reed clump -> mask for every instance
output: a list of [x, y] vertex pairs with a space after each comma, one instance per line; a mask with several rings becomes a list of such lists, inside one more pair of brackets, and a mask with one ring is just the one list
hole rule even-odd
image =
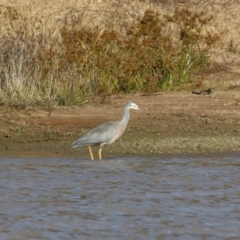
[[[143, 16], [136, 19], [130, 24], [125, 25], [124, 29], [103, 27], [98, 26], [90, 27], [82, 24], [81, 19], [72, 23], [63, 24], [57, 29], [53, 28], [38, 32], [36, 22], [23, 24], [11, 35], [1, 37], [0, 73], [0, 104], [21, 108], [34, 105], [79, 105], [89, 96], [93, 95], [141, 92], [150, 93], [161, 90], [171, 90], [190, 82], [193, 75], [197, 73], [201, 67], [207, 64], [211, 48], [218, 40], [219, 36], [208, 31], [207, 26], [213, 17], [206, 16], [203, 12], [198, 13], [183, 9], [171, 15], [161, 15], [151, 10], [147, 10]], [[47, 29], [42, 26], [41, 29]]]

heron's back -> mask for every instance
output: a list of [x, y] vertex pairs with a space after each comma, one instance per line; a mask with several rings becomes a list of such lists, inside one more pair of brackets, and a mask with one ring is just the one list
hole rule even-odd
[[100, 125], [91, 130], [86, 134], [72, 143], [74, 148], [84, 146], [98, 146], [98, 145], [102, 146], [106, 144], [110, 144], [118, 138], [118, 132], [119, 134], [117, 123], [113, 122], [108, 122]]

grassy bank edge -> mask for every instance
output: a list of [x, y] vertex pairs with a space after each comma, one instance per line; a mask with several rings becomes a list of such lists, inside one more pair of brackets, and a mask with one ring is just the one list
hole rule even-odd
[[[233, 152], [239, 152], [240, 146], [240, 137], [228, 135], [220, 136], [208, 136], [190, 137], [192, 136], [155, 138], [149, 136], [141, 139], [135, 138], [130, 140], [126, 139], [120, 139], [110, 146], [105, 147], [103, 150], [103, 158], [134, 156], [160, 156], [164, 155], [169, 156], [190, 155], [194, 154], [195, 155], [221, 154]], [[5, 143], [0, 146], [0, 156], [5, 156], [14, 157], [18, 156], [23, 157], [35, 156], [40, 157], [75, 157], [81, 159], [87, 159], [89, 156], [87, 148], [72, 149], [71, 144], [72, 140], [68, 139], [60, 142], [58, 141], [47, 143], [48, 142], [34, 143]], [[94, 148], [95, 157], [97, 157], [97, 148]]]

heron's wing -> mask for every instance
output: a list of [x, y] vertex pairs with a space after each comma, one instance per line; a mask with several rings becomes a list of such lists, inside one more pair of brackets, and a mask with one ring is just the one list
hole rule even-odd
[[108, 122], [98, 126], [91, 130], [86, 134], [85, 135], [74, 142], [73, 143], [73, 147], [85, 146], [90, 145], [99, 145], [105, 143], [107, 144], [108, 143], [114, 138], [115, 138], [118, 133], [117, 128], [117, 124], [114, 122]]

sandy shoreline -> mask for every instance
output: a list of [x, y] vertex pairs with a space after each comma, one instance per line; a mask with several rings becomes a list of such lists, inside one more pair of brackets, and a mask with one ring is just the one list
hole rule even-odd
[[0, 139], [1, 143], [0, 152], [0, 156], [62, 156], [81, 157], [88, 158], [88, 152], [86, 148], [76, 149], [71, 149], [71, 143], [91, 128], [106, 121], [115, 120], [119, 120], [122, 115], [122, 106], [127, 100], [131, 100], [135, 102], [148, 113], [146, 115], [135, 111], [131, 111], [131, 118], [127, 129], [122, 138], [118, 140], [112, 145], [106, 147], [103, 151], [103, 156], [108, 157], [132, 155], [145, 156], [164, 155], [207, 154], [233, 152], [238, 152], [240, 148], [240, 116], [239, 105], [240, 93], [237, 91], [218, 91], [208, 95], [195, 95], [190, 92], [183, 92], [161, 93], [150, 96], [131, 95], [113, 96], [105, 103], [101, 103], [97, 101], [87, 104], [82, 107], [60, 107], [53, 109], [43, 109], [31, 108], [19, 111], [10, 109], [2, 109], [0, 119]]

